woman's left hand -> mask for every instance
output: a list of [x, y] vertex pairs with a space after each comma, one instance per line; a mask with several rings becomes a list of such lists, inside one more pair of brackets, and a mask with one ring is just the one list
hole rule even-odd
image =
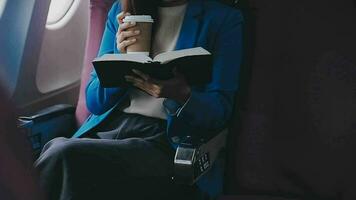
[[137, 70], [133, 70], [137, 77], [127, 75], [125, 77], [126, 81], [130, 82], [136, 87], [140, 89], [157, 98], [168, 98], [176, 101], [183, 104], [187, 101], [191, 94], [191, 89], [185, 79], [184, 75], [174, 71], [174, 77], [168, 80], [159, 80], [151, 78], [150, 76], [142, 72]]

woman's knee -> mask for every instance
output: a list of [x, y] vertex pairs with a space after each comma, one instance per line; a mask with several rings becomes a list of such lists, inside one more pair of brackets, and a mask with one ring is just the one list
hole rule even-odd
[[62, 137], [59, 137], [55, 138], [46, 143], [42, 149], [41, 154], [41, 155], [45, 153], [47, 150], [53, 146], [56, 146], [60, 144], [61, 143], [65, 142], [68, 139], [63, 137]]
[[74, 139], [60, 138], [55, 138], [46, 144], [41, 154], [40, 158], [36, 161], [36, 165], [37, 165], [43, 162], [54, 161], [58, 162], [56, 161], [67, 159], [72, 156], [76, 156], [80, 150], [80, 146], [79, 142], [72, 140]]
[[81, 145], [82, 146], [79, 140], [67, 139], [63, 141], [61, 141], [61, 140], [53, 145], [53, 153], [62, 158], [69, 158], [69, 156], [76, 156], [80, 153], [81, 149]]

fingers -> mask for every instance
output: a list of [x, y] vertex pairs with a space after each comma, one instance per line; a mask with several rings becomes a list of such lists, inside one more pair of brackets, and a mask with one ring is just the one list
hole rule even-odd
[[118, 32], [118, 36], [117, 36], [119, 44], [121, 42], [122, 42], [128, 38], [130, 38], [136, 36], [140, 34], [140, 30], [133, 30], [131, 31], [126, 31]]
[[149, 75], [145, 74], [142, 72], [138, 70], [134, 69], [132, 71], [137, 75], [143, 79], [143, 80], [148, 81], [150, 79]]
[[136, 38], [132, 38], [134, 39], [127, 40], [121, 41], [123, 42], [118, 43], [118, 47], [117, 47], [121, 53], [127, 52], [126, 51], [126, 47], [131, 45], [135, 43], [137, 40]]
[[122, 12], [117, 15], [117, 20], [120, 25], [123, 24], [123, 19], [127, 16], [132, 15], [128, 12]]
[[136, 22], [130, 22], [128, 23], [124, 23], [120, 24], [119, 29], [118, 33], [119, 32], [124, 31], [128, 29], [129, 28], [136, 26]]
[[161, 87], [161, 86], [163, 82], [163, 81], [152, 78], [148, 75], [138, 70], [134, 69], [132, 71], [141, 78], [147, 82], [149, 82], [153, 84], [155, 85], [153, 86]]
[[144, 79], [143, 81], [142, 79], [127, 75], [128, 76], [125, 76], [126, 81], [133, 83], [144, 83]]
[[126, 48], [136, 42], [137, 38], [131, 38], [140, 34], [140, 31], [138, 30], [126, 31], [128, 29], [135, 26], [137, 24], [135, 23], [124, 23], [123, 20], [125, 17], [131, 15], [129, 12], [122, 12], [117, 15], [117, 20], [119, 24], [119, 28], [117, 33], [116, 36], [117, 49], [122, 53], [126, 53]]
[[118, 50], [122, 53], [126, 53], [126, 49], [128, 45], [129, 46], [135, 43], [137, 39], [133, 37], [140, 34], [140, 30], [133, 30], [131, 31], [118, 31], [116, 37], [117, 42], [116, 40]]
[[154, 88], [153, 84], [143, 80], [140, 78], [136, 78], [132, 76], [125, 76], [126, 81], [132, 83], [132, 85], [144, 91], [150, 95], [153, 96], [158, 97], [155, 93], [153, 88]]
[[176, 100], [178, 102], [183, 103], [187, 101], [191, 94], [191, 89], [185, 80], [184, 75], [180, 73], [176, 70], [172, 70], [176, 77], [168, 80], [157, 80], [152, 78], [148, 75], [138, 70], [132, 70], [135, 75], [129, 76], [125, 76], [126, 81], [130, 83], [137, 88], [138, 88], [150, 95], [157, 98], [168, 98]]
[[159, 84], [157, 80], [150, 78], [149, 75], [147, 75], [138, 70], [133, 70], [136, 75], [138, 75], [138, 77], [129, 76], [125, 76], [126, 81], [130, 82], [134, 86], [140, 89], [157, 98], [163, 97], [163, 92], [162, 94], [163, 89], [162, 85]]

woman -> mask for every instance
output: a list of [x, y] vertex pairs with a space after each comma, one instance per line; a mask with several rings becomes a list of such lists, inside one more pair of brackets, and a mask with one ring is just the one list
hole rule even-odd
[[[237, 86], [241, 53], [241, 28], [242, 18], [239, 11], [214, 1], [206, 0], [144, 0], [135, 1], [134, 5], [127, 1], [115, 3], [109, 13], [107, 22], [98, 56], [108, 53], [125, 53], [126, 47], [136, 42], [135, 38], [141, 31], [127, 31], [131, 27], [135, 27], [135, 24], [127, 24], [122, 21], [129, 11], [140, 14], [150, 14], [155, 18], [154, 33], [151, 54], [155, 55], [161, 52], [201, 46], [213, 54], [213, 77], [211, 82], [203, 87], [189, 86], [181, 74], [176, 73], [174, 78], [165, 81], [156, 80], [141, 72], [135, 71], [136, 76], [126, 76], [126, 80], [132, 84], [131, 88], [102, 88], [94, 70], [86, 91], [88, 109], [93, 113], [71, 139], [59, 138], [52, 140], [45, 146], [41, 155], [36, 164], [41, 173], [41, 183], [51, 199], [94, 199], [114, 195], [115, 199], [155, 199], [194, 198], [195, 188], [175, 185], [171, 183], [173, 168], [174, 149], [179, 139], [192, 134], [204, 136], [204, 132], [218, 130], [224, 127], [231, 114]], [[211, 172], [216, 174], [205, 176], [198, 184], [200, 189], [212, 196], [216, 196], [222, 191], [221, 169], [217, 168]]]

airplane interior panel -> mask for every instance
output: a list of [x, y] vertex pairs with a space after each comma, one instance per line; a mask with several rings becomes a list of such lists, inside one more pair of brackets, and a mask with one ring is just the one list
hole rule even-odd
[[8, 0], [4, 0], [0, 1], [0, 18], [1, 18], [4, 8], [5, 10], [6, 2]]
[[[20, 72], [22, 63], [21, 63], [24, 52], [24, 50], [28, 36], [28, 32], [30, 28], [31, 20], [32, 15], [34, 15], [34, 4], [35, 0], [22, 1], [20, 0], [12, 0], [10, 1], [2, 1], [2, 5], [7, 7], [4, 10], [0, 19], [0, 25], [2, 28], [0, 32], [0, 45], [1, 43], [0, 54], [0, 76], [8, 91], [11, 95], [13, 94], [17, 85], [19, 73]], [[17, 17], [20, 12], [23, 17]], [[17, 48], [10, 48], [14, 46]]]
[[[54, 5], [62, 6], [61, 12], [53, 12], [51, 19], [48, 18], [51, 1], [33, 1], [32, 4], [34, 12], [28, 15], [28, 28], [26, 38], [24, 38], [22, 47], [23, 54], [14, 60], [19, 63], [17, 79], [13, 79], [12, 98], [17, 105], [20, 113], [24, 114], [31, 113], [51, 105], [55, 102], [75, 105], [78, 96], [80, 75], [83, 63], [88, 34], [88, 26], [89, 1], [77, 0], [72, 2], [60, 3], [53, 1]], [[8, 55], [13, 51], [21, 50], [21, 48], [5, 52], [1, 55]], [[14, 23], [8, 23], [8, 28], [16, 28]], [[60, 20], [53, 24], [49, 24], [48, 20]], [[4, 67], [8, 70], [15, 70], [17, 67]], [[18, 5], [15, 9], [20, 10], [23, 3]], [[65, 55], [66, 59], [54, 59], [60, 57]], [[27, 9], [30, 5], [24, 5]], [[7, 62], [5, 66], [11, 66]], [[27, 0], [26, 3], [31, 3]]]
[[[49, 16], [54, 15], [64, 15], [57, 22], [53, 23], [55, 21], [54, 17], [50, 19], [47, 19], [47, 22], [43, 38], [42, 45], [39, 57], [39, 62], [37, 68], [36, 80], [37, 86], [40, 92], [45, 94], [46, 93], [54, 91], [70, 85], [79, 81], [83, 64], [86, 44], [88, 33], [88, 22], [89, 17], [88, 10], [89, 6], [88, 1], [82, 0], [77, 0], [73, 2], [67, 2], [67, 4], [62, 4], [54, 3], [63, 8], [62, 13], [57, 12], [56, 14], [49, 13]], [[49, 9], [49, 12], [54, 12], [54, 10]]]

